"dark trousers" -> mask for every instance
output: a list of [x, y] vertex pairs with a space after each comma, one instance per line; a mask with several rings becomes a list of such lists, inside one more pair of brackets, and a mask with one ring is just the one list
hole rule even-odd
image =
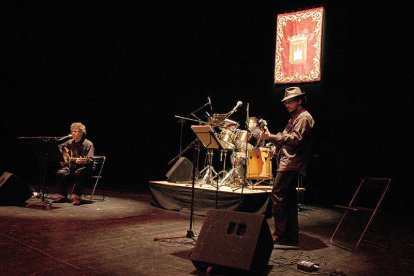
[[275, 233], [280, 241], [291, 243], [297, 243], [298, 241], [299, 230], [298, 221], [298, 213], [296, 188], [298, 177], [298, 171], [284, 171], [282, 172], [277, 172], [274, 183], [271, 195], [272, 204], [272, 208], [275, 224]]
[[80, 195], [85, 182], [91, 177], [93, 172], [92, 168], [86, 167], [79, 168], [71, 167], [72, 168], [67, 167], [63, 167], [56, 172], [56, 178], [58, 189], [59, 194], [64, 195], [62, 196], [67, 196], [68, 185], [76, 183], [74, 194]]

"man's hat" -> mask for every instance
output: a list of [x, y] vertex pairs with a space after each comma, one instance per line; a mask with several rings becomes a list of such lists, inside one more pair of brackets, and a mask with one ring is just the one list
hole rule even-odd
[[281, 102], [283, 102], [289, 99], [300, 96], [305, 95], [305, 93], [303, 93], [299, 87], [290, 87], [285, 89], [285, 95]]

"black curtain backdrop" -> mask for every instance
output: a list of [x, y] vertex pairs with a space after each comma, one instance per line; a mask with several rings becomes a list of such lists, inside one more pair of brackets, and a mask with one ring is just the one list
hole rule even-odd
[[[231, 117], [245, 128], [246, 102], [250, 107], [250, 115], [266, 118], [272, 133], [282, 130], [288, 117], [280, 101], [287, 86], [274, 85], [273, 77], [276, 19], [278, 13], [325, 5], [325, 20], [322, 81], [300, 85], [308, 96], [308, 108], [316, 119], [314, 154], [308, 179], [307, 200], [329, 203], [348, 202], [360, 179], [365, 176], [391, 177], [395, 180], [389, 196], [390, 205], [407, 209], [410, 199], [407, 191], [413, 181], [410, 160], [411, 154], [410, 85], [413, 78], [411, 51], [414, 45], [408, 37], [413, 30], [407, 7], [391, 2], [366, 1], [357, 4], [310, 1], [281, 2], [185, 1], [62, 1], [55, 3], [9, 1], [1, 4], [2, 16], [0, 28], [2, 43], [0, 121], [2, 127], [0, 150], [0, 170], [13, 172], [29, 183], [38, 181], [39, 166], [29, 148], [16, 138], [22, 136], [63, 136], [68, 134], [71, 121], [83, 121], [86, 125], [89, 138], [95, 143], [97, 153], [109, 156], [105, 172], [107, 183], [115, 188], [139, 191], [148, 190], [148, 180], [163, 180], [170, 167], [166, 164], [179, 153], [181, 125], [173, 115], [185, 116], [207, 102], [207, 97], [212, 98], [213, 110], [205, 109], [210, 113], [227, 113], [241, 100], [245, 104]], [[190, 121], [183, 124], [183, 148], [194, 139]], [[49, 177], [53, 183], [53, 169], [49, 169]], [[204, 110], [197, 115], [206, 120]], [[191, 158], [191, 150], [186, 153]]]

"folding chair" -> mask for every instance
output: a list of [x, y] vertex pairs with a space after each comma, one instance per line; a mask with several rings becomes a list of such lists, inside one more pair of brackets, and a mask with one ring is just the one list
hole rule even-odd
[[[367, 177], [362, 179], [353, 196], [348, 206], [336, 205], [334, 206], [344, 209], [345, 211], [330, 240], [330, 243], [334, 245], [351, 251], [355, 251], [362, 241], [386, 248], [390, 248], [389, 244], [388, 229], [386, 229], [387, 246], [382, 245], [383, 242], [372, 242], [365, 238], [369, 228], [373, 221], [387, 192], [392, 181], [390, 178], [377, 178]], [[381, 222], [387, 226], [384, 220], [378, 220], [378, 217], [376, 221]], [[373, 232], [372, 226], [369, 232]]]
[[[97, 187], [100, 183], [102, 192], [103, 200], [105, 199], [105, 194], [104, 189], [101, 183], [103, 178], [103, 173], [102, 175], [104, 165], [105, 165], [106, 160], [106, 156], [102, 155], [98, 155], [100, 156], [93, 156], [93, 161], [95, 165], [95, 169], [92, 176], [91, 176], [93, 187], [89, 200], [92, 200]], [[76, 186], [76, 182], [75, 182], [72, 187], [72, 188], [70, 195], [70, 199], [72, 196]]]
[[[95, 171], [92, 177], [94, 180], [94, 184], [93, 189], [90, 196], [90, 200], [92, 200], [97, 187], [100, 182], [102, 182], [103, 175], [102, 174], [103, 168], [106, 160], [106, 156], [102, 155], [98, 156], [94, 156], [93, 158], [95, 165]], [[102, 192], [103, 200], [105, 199], [105, 193], [103, 187], [101, 183], [101, 188]]]

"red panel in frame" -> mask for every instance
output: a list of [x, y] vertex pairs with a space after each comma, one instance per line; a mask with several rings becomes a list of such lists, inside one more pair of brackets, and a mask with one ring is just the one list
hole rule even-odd
[[276, 47], [275, 60], [275, 83], [280, 84], [292, 83], [311, 82], [320, 81], [321, 77], [321, 59], [322, 37], [323, 18], [324, 10], [323, 6], [322, 7], [282, 14], [277, 15]]

